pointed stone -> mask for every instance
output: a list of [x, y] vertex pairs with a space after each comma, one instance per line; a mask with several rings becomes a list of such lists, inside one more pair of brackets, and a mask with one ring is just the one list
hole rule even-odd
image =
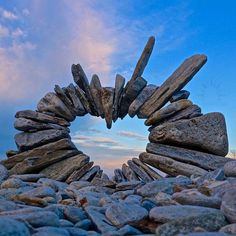
[[120, 107], [119, 112], [119, 116], [122, 120], [127, 114], [129, 109], [129, 107], [131, 104], [145, 87], [147, 83], [147, 81], [141, 77], [139, 77], [134, 80], [130, 80], [127, 84], [123, 93]]
[[143, 162], [144, 162], [152, 166], [157, 168], [162, 171], [172, 176], [175, 176], [182, 175], [190, 177], [193, 174], [200, 176], [205, 174], [208, 172], [207, 171], [201, 168], [197, 167], [193, 165], [188, 164], [176, 161], [168, 157], [163, 156], [159, 155], [156, 155], [144, 152], [139, 155], [139, 159]]
[[65, 92], [60, 86], [56, 85], [55, 84], [54, 90], [57, 95], [67, 107], [73, 115], [74, 116], [76, 116], [76, 111], [75, 113], [74, 107], [72, 102], [66, 94]]
[[171, 104], [173, 102], [174, 102], [178, 101], [182, 99], [188, 99], [189, 95], [190, 97], [190, 92], [186, 90], [181, 90], [177, 92], [173, 94], [173, 95], [170, 99]]
[[191, 149], [196, 149], [223, 156], [227, 155], [228, 151], [228, 142], [226, 126], [224, 116], [220, 113], [216, 112], [214, 113], [209, 113], [205, 115], [187, 120], [182, 120], [172, 123], [165, 123], [162, 125], [155, 127], [151, 132], [149, 136], [149, 140], [154, 143], [158, 142], [163, 143], [173, 144], [181, 146], [188, 147]]
[[96, 173], [100, 170], [100, 166], [96, 166], [98, 165], [94, 166], [85, 174], [85, 175], [80, 178], [80, 181], [90, 181], [95, 177]]
[[201, 68], [206, 62], [208, 58], [204, 55], [195, 55], [185, 60], [179, 68], [164, 82], [144, 104], [141, 108], [140, 110], [140, 114], [145, 117], [149, 117], [151, 114], [165, 105], [173, 95], [175, 93], [181, 90], [193, 77]]
[[71, 83], [70, 85], [65, 88], [65, 92], [67, 96], [71, 99], [73, 106], [75, 112], [77, 116], [83, 116], [87, 113], [81, 101], [80, 100], [78, 94], [77, 96], [77, 92], [75, 86]]
[[132, 161], [137, 165], [141, 167], [148, 175], [154, 179], [160, 179], [163, 177], [161, 176], [155, 171], [148, 166], [137, 158], [132, 158]]
[[139, 166], [134, 163], [134, 162], [130, 160], [127, 162], [129, 166], [140, 178], [146, 182], [152, 181], [153, 179], [142, 169], [143, 168]]
[[142, 76], [144, 70], [147, 64], [152, 52], [155, 43], [155, 39], [152, 35], [150, 38], [149, 36], [148, 42], [147, 42], [145, 47], [139, 59], [131, 78], [131, 80], [134, 80], [141, 76]]
[[85, 93], [80, 87], [76, 86], [75, 89], [76, 87], [76, 91], [77, 95], [79, 98], [86, 112], [92, 115], [93, 114], [88, 100]]
[[206, 153], [188, 149], [157, 143], [148, 143], [146, 149], [148, 153], [150, 153], [159, 155], [169, 157], [177, 161], [194, 165], [202, 168], [208, 170], [215, 170], [219, 168], [223, 168], [224, 165], [232, 159], [224, 157]]
[[33, 149], [28, 151], [22, 152], [11, 157], [1, 162], [7, 169], [10, 169], [18, 163], [23, 161], [24, 159], [28, 158], [41, 157], [45, 159], [45, 160], [50, 159], [54, 152], [55, 152], [58, 150], [76, 150], [76, 148], [75, 146], [70, 139], [61, 139], [61, 140], [44, 145]]
[[125, 164], [123, 164], [122, 167], [122, 172], [126, 179], [130, 181], [135, 180], [139, 180], [139, 179], [135, 173], [130, 167]]
[[72, 74], [75, 82], [85, 93], [89, 103], [92, 113], [92, 115], [98, 115], [96, 108], [96, 106], [94, 102], [93, 98], [87, 77], [80, 64], [76, 64], [78, 65], [73, 64], [71, 70], [72, 70]]
[[80, 168], [77, 170], [76, 170], [70, 174], [70, 175], [66, 180], [65, 182], [69, 184], [69, 183], [80, 180], [81, 177], [91, 169], [94, 163], [95, 162], [90, 162], [84, 165]]
[[57, 130], [64, 130], [69, 133], [70, 131], [69, 129], [63, 126], [58, 125], [56, 124], [48, 123], [44, 123], [40, 122], [25, 118], [17, 118], [14, 123], [14, 125], [15, 129], [26, 132], [34, 132], [40, 130], [56, 129]]
[[113, 122], [115, 122], [118, 118], [120, 106], [121, 99], [123, 90], [124, 90], [125, 80], [126, 79], [122, 76], [118, 74], [116, 75], [115, 88], [114, 96], [113, 111]]
[[76, 118], [62, 101], [55, 93], [51, 92], [49, 92], [40, 100], [37, 106], [38, 111], [43, 112], [51, 112], [62, 118], [66, 119], [68, 121], [72, 121]]
[[164, 120], [170, 117], [171, 117], [178, 112], [191, 106], [192, 104], [191, 100], [183, 99], [175, 102], [171, 103], [167, 106], [166, 106], [159, 110], [155, 112], [145, 121], [145, 125], [149, 126], [154, 124], [159, 123]]
[[46, 123], [51, 123], [56, 124], [62, 126], [70, 126], [70, 123], [66, 120], [62, 118], [54, 116], [52, 116], [42, 113], [30, 110], [21, 110], [23, 111], [19, 111], [15, 114], [15, 118], [22, 118], [31, 119], [39, 122]]
[[134, 117], [137, 113], [138, 118], [145, 118], [140, 116], [139, 111], [141, 107], [155, 91], [158, 87], [154, 85], [150, 84], [144, 88], [136, 98], [131, 104], [129, 108], [128, 112], [130, 116], [130, 117]]
[[15, 141], [19, 151], [26, 151], [43, 145], [49, 143], [54, 142], [61, 139], [70, 137], [67, 131], [63, 130], [58, 130], [52, 129], [50, 130], [44, 130], [32, 133], [30, 133], [22, 132], [15, 135]]
[[90, 84], [90, 88], [94, 103], [95, 103], [97, 109], [98, 115], [102, 117], [103, 118], [105, 117], [104, 110], [102, 102], [102, 87], [99, 78], [95, 73], [92, 77]]
[[104, 87], [102, 91], [102, 101], [105, 114], [105, 118], [107, 126], [107, 127], [109, 130], [112, 126], [112, 117], [113, 111], [112, 113], [113, 104], [114, 92], [114, 88], [108, 87]]
[[120, 169], [115, 169], [114, 172], [114, 178], [117, 183], [124, 182], [122, 181], [126, 181], [125, 177]]
[[57, 180], [58, 181], [64, 181], [69, 177], [72, 172], [80, 168], [89, 162], [89, 158], [87, 155], [83, 154], [79, 154], [63, 160], [62, 160], [49, 166], [42, 170], [41, 171], [40, 173], [45, 175], [46, 177]]

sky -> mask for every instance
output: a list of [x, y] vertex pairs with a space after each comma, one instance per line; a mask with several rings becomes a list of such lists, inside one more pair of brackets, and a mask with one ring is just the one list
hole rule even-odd
[[[124, 0], [120, 1], [102, 0], [80, 0], [20, 0], [0, 0], [0, 158], [4, 158], [7, 149], [16, 149], [13, 136], [18, 132], [13, 127], [15, 113], [19, 110], [28, 109], [35, 109], [39, 100], [48, 92], [53, 90], [55, 84], [66, 86], [73, 81], [70, 68], [72, 64], [81, 63], [89, 79], [95, 72], [99, 76], [103, 86], [114, 86], [116, 73], [123, 75], [129, 81], [136, 63], [149, 36], [155, 36], [156, 42], [152, 55], [143, 75], [150, 84], [161, 85], [176, 68], [188, 57], [197, 53], [207, 54], [208, 61], [205, 65], [186, 87], [191, 94], [189, 99], [202, 108], [203, 113], [218, 111], [223, 113], [226, 118], [230, 149], [236, 149], [236, 53], [236, 2], [232, 0], [224, 2], [217, 0], [191, 0], [187, 1], [167, 0]], [[88, 154], [95, 163], [103, 166], [108, 172], [124, 163], [128, 158], [137, 157], [139, 153], [145, 150], [148, 132], [143, 120], [127, 117], [123, 120], [118, 120], [113, 126], [111, 130], [107, 130], [104, 120], [87, 115], [82, 118], [78, 117], [71, 125], [71, 135], [78, 148]]]

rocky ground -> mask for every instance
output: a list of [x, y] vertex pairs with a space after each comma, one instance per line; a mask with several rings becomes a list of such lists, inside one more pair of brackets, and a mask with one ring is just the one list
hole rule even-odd
[[8, 176], [8, 170], [0, 164], [0, 235], [8, 236], [25, 236], [29, 235], [38, 236], [63, 236], [102, 235], [107, 236], [140, 235], [157, 235], [162, 236], [187, 235], [195, 236], [212, 235], [216, 236], [231, 235], [236, 235], [236, 161], [232, 161], [225, 164], [224, 169], [218, 169], [199, 177], [190, 176], [191, 178], [185, 176], [169, 177], [148, 182], [142, 181], [125, 181], [118, 183], [106, 177], [100, 178], [94, 178], [92, 182], [84, 181], [74, 181], [69, 184], [47, 178], [42, 174], [28, 174]]

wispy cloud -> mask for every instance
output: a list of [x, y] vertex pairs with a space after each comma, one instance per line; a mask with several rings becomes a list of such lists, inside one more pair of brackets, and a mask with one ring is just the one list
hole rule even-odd
[[145, 141], [147, 140], [146, 136], [142, 135], [138, 133], [127, 131], [119, 131], [116, 133], [120, 136], [128, 138], [133, 138], [141, 141]]
[[18, 17], [14, 12], [1, 8], [0, 9], [0, 14], [2, 18], [9, 20], [17, 20], [18, 18]]

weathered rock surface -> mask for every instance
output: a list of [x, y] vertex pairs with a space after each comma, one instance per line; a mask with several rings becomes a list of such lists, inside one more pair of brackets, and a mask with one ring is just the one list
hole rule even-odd
[[87, 155], [81, 154], [77, 154], [79, 155], [73, 156], [68, 158], [57, 162], [47, 167], [40, 172], [42, 174], [49, 178], [51, 178], [60, 181], [65, 181], [69, 176], [72, 172], [80, 168], [89, 162], [89, 158]]
[[110, 129], [112, 125], [113, 109], [114, 90], [115, 89], [110, 87], [106, 87], [102, 89], [102, 102], [105, 115], [106, 124], [108, 129]]
[[177, 161], [165, 156], [152, 154], [144, 152], [139, 155], [139, 159], [144, 162], [172, 176], [184, 175], [189, 177], [193, 174], [199, 176], [203, 175], [207, 173], [207, 171], [199, 167], [185, 163], [184, 163]]
[[214, 112], [216, 113], [209, 113], [205, 115], [187, 120], [183, 120], [172, 123], [166, 123], [162, 125], [158, 126], [152, 130], [149, 136], [149, 140], [152, 142], [158, 142], [172, 144], [189, 147], [191, 149], [197, 149], [201, 150], [218, 155], [225, 156], [228, 152], [228, 142], [226, 126], [224, 116], [220, 113]]
[[150, 84], [144, 88], [136, 98], [131, 104], [129, 107], [128, 114], [131, 116], [129, 117], [134, 117], [137, 113], [138, 118], [144, 118], [139, 115], [139, 110], [141, 107], [147, 100], [155, 91], [158, 87], [154, 85]]
[[144, 70], [147, 64], [152, 52], [155, 43], [155, 39], [152, 35], [150, 38], [149, 36], [148, 42], [147, 42], [143, 51], [139, 59], [131, 78], [131, 80], [134, 80], [141, 76], [142, 76]]
[[49, 93], [47, 93], [39, 102], [37, 106], [38, 111], [43, 112], [51, 112], [62, 118], [66, 119], [68, 121], [73, 121], [75, 118], [71, 112], [62, 101], [55, 93], [51, 92]]
[[15, 140], [16, 144], [20, 151], [26, 151], [43, 145], [46, 144], [60, 140], [60, 139], [69, 138], [69, 135], [67, 131], [63, 130], [57, 130], [53, 129], [51, 130], [46, 130], [38, 131], [33, 133], [29, 133], [25, 132], [19, 133], [15, 135]]
[[125, 78], [122, 76], [118, 74], [116, 75], [115, 86], [114, 96], [113, 109], [113, 122], [115, 122], [118, 118], [120, 107], [120, 105], [122, 97], [122, 93], [124, 89], [125, 82]]
[[220, 233], [221, 232], [227, 233], [232, 235], [236, 235], [236, 223], [232, 224], [230, 224], [225, 226], [220, 229]]
[[91, 109], [91, 107], [85, 92], [78, 86], [75, 87], [77, 95], [79, 98], [87, 114], [88, 113], [92, 115], [93, 115], [93, 113]]
[[173, 94], [174, 95], [170, 98], [170, 102], [175, 102], [182, 99], [188, 99], [189, 95], [190, 97], [190, 92], [185, 90], [181, 90], [177, 92]]
[[127, 115], [129, 107], [131, 104], [142, 90], [143, 90], [147, 83], [147, 81], [141, 77], [139, 77], [134, 80], [128, 82], [125, 88], [124, 92], [122, 96], [121, 105], [119, 111], [119, 116], [122, 119]]
[[105, 117], [104, 108], [103, 109], [102, 98], [102, 87], [98, 76], [96, 74], [94, 75], [93, 75], [91, 80], [90, 85], [91, 94], [93, 98], [94, 103], [95, 103], [98, 114], [100, 116], [103, 118]]
[[3, 180], [7, 179], [8, 175], [9, 175], [8, 172], [8, 171], [5, 166], [4, 166], [0, 164], [0, 184]]
[[115, 204], [113, 204], [109, 206], [108, 207], [105, 214], [106, 214], [106, 217], [116, 226], [120, 228], [121, 227], [127, 224], [131, 224], [131, 225], [135, 223], [137, 224], [140, 221], [144, 219], [148, 216], [148, 213], [146, 209], [142, 207], [137, 204], [119, 203]]
[[152, 113], [159, 109], [167, 103], [174, 93], [182, 89], [193, 77], [207, 61], [207, 57], [204, 55], [195, 55], [185, 60], [179, 68], [165, 81], [143, 105], [140, 110], [140, 114], [145, 117], [149, 117]]
[[123, 164], [122, 167], [122, 172], [126, 179], [130, 181], [134, 180], [138, 180], [138, 178], [134, 171], [128, 166], [125, 164]]
[[224, 172], [226, 176], [231, 177], [236, 177], [236, 161], [234, 160], [227, 162], [224, 166]]
[[197, 151], [174, 146], [166, 145], [158, 143], [148, 143], [146, 149], [148, 153], [156, 154], [159, 155], [169, 157], [177, 161], [178, 161], [195, 165], [207, 170], [214, 170], [220, 168], [222, 168], [225, 164], [231, 160], [230, 158], [226, 158], [224, 157], [206, 153]]
[[191, 106], [192, 104], [193, 103], [189, 100], [185, 99], [180, 99], [182, 100], [179, 100], [170, 104], [167, 106], [155, 112], [145, 121], [145, 125], [149, 126], [154, 124], [159, 123], [164, 120], [172, 116], [178, 112]]
[[82, 181], [91, 181], [95, 175], [96, 175], [99, 170], [100, 172], [100, 166], [96, 165], [97, 166], [94, 166], [84, 175], [79, 179]]
[[234, 188], [228, 191], [224, 194], [222, 199], [221, 210], [224, 214], [229, 222], [232, 223], [236, 223], [236, 188]]

